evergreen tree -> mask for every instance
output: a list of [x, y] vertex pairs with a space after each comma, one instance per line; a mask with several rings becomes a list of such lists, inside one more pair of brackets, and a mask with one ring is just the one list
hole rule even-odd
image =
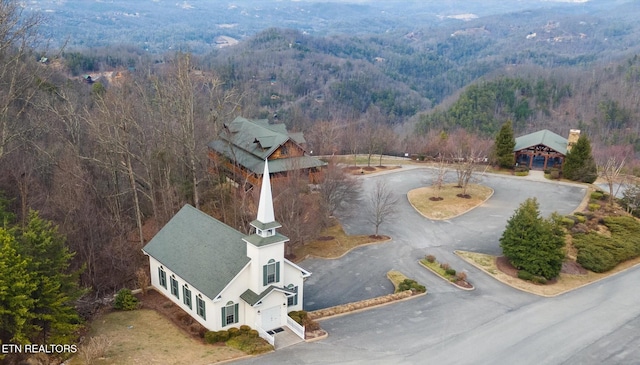
[[563, 176], [570, 180], [589, 183], [593, 183], [597, 177], [597, 167], [594, 159], [592, 153], [589, 139], [585, 135], [581, 135], [576, 143], [566, 155], [563, 167]]
[[77, 330], [80, 319], [72, 303], [81, 296], [82, 292], [78, 286], [78, 280], [79, 272], [70, 272], [69, 268], [70, 262], [74, 255], [67, 247], [65, 238], [57, 232], [57, 228], [50, 222], [40, 218], [37, 212], [31, 211], [29, 215], [28, 224], [17, 238], [20, 243], [20, 252], [26, 257], [31, 257], [28, 266], [28, 270], [34, 277], [36, 288], [31, 294], [35, 304], [32, 311], [34, 317], [31, 322], [34, 342], [43, 343], [69, 343], [69, 337]]
[[22, 344], [29, 343], [30, 326], [33, 315], [32, 310], [35, 302], [31, 294], [37, 289], [32, 275], [28, 270], [29, 260], [17, 253], [15, 237], [5, 229], [0, 227], [0, 343], [11, 343]]
[[8, 229], [9, 225], [13, 223], [15, 219], [15, 215], [7, 209], [10, 203], [9, 199], [5, 198], [2, 192], [0, 192], [0, 227]]
[[503, 124], [496, 138], [495, 143], [495, 156], [498, 163], [500, 167], [505, 168], [512, 168], [514, 163], [514, 153], [515, 141], [513, 129], [511, 120], [509, 120]]
[[524, 201], [509, 220], [500, 240], [500, 244], [504, 255], [515, 268], [528, 271], [532, 274], [550, 279], [559, 275], [565, 255], [564, 250], [564, 233], [560, 225], [558, 216], [554, 215], [549, 219], [540, 218], [539, 207], [536, 198], [530, 198]]

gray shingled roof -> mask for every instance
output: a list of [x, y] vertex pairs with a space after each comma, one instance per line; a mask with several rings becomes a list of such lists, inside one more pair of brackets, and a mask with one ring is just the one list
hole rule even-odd
[[282, 291], [287, 294], [295, 294], [296, 292], [292, 290], [285, 288], [279, 288], [271, 285], [260, 294], [256, 294], [256, 293], [249, 289], [248, 289], [243, 293], [239, 297], [252, 306], [256, 305], [260, 301], [274, 290]]
[[243, 239], [243, 234], [189, 205], [185, 205], [153, 238], [142, 250], [185, 280], [192, 286], [213, 300], [226, 286], [250, 261], [246, 254], [246, 245]]
[[514, 148], [514, 152], [538, 145], [544, 145], [564, 155], [567, 153], [567, 139], [546, 129], [522, 136], [515, 139], [516, 143]]
[[[301, 133], [288, 133], [284, 124], [269, 124], [267, 119], [257, 120], [251, 120], [241, 117], [236, 117], [219, 135], [218, 139], [207, 144], [212, 149], [243, 166], [257, 175], [261, 175], [264, 169], [264, 161], [283, 144], [290, 140], [296, 143], [303, 143], [304, 139]], [[327, 164], [314, 157], [306, 155], [303, 156], [269, 160], [269, 168], [271, 174], [290, 170], [294, 168], [309, 168], [323, 166]]]

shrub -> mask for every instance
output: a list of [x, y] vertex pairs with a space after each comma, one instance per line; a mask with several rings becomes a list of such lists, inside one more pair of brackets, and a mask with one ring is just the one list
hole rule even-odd
[[594, 203], [590, 203], [589, 205], [588, 203], [588, 208], [591, 212], [599, 210], [601, 206], [599, 205], [601, 204]]
[[528, 176], [529, 172], [527, 171], [515, 171], [514, 174], [516, 176]]
[[417, 283], [415, 280], [409, 279], [405, 279], [398, 287], [398, 291], [402, 291], [411, 290], [420, 293], [426, 292], [426, 287]]
[[134, 310], [138, 308], [138, 300], [132, 293], [129, 289], [124, 288], [117, 292], [114, 303], [114, 308], [118, 310]]
[[225, 330], [220, 330], [222, 331], [208, 331], [204, 334], [204, 338], [206, 342], [210, 344], [224, 342], [228, 341], [230, 338], [229, 332]]
[[230, 339], [240, 335], [240, 330], [238, 328], [234, 327], [230, 328], [226, 331], [229, 333], [229, 337]]
[[586, 217], [583, 215], [579, 215], [577, 213], [575, 217], [578, 223], [585, 223], [586, 221]]
[[550, 178], [555, 180], [560, 179], [561, 173], [560, 169], [554, 168], [550, 170], [549, 176]]
[[445, 270], [445, 273], [450, 276], [454, 276], [456, 275], [456, 271], [457, 270], [453, 269], [450, 268]]
[[259, 332], [257, 330], [251, 329], [252, 330], [248, 331], [247, 335], [251, 337], [259, 337]]
[[533, 282], [539, 284], [547, 284], [547, 279], [541, 276], [532, 276], [534, 277], [530, 280]]
[[466, 281], [467, 278], [467, 274], [463, 272], [458, 272], [456, 276], [456, 281]]
[[563, 225], [569, 229], [573, 227], [576, 222], [576, 221], [568, 217], [563, 217], [561, 221], [562, 225]]
[[445, 269], [445, 272], [451, 268], [451, 266], [447, 263], [441, 263], [440, 266], [444, 271]]
[[206, 343], [211, 344], [216, 343], [216, 332], [214, 331], [206, 331], [204, 335], [204, 339]]
[[524, 280], [529, 281], [533, 279], [533, 274], [532, 274], [525, 270], [519, 270], [518, 273], [518, 278]]
[[306, 311], [300, 310], [302, 311], [293, 311], [288, 314], [294, 321], [299, 324], [304, 326], [306, 330], [310, 331], [314, 331], [320, 329], [320, 327], [318, 323], [311, 319]]
[[435, 256], [430, 254], [431, 255], [426, 255], [425, 258], [429, 263], [434, 263], [436, 261], [436, 257]]
[[590, 194], [590, 198], [596, 200], [602, 200], [604, 196], [604, 193], [600, 191], [595, 191]]
[[107, 351], [112, 345], [112, 342], [107, 336], [102, 335], [90, 338], [88, 342], [81, 347], [80, 352], [81, 357], [84, 359], [85, 364], [91, 364], [95, 363], [97, 359], [104, 357]]
[[617, 264], [613, 255], [603, 248], [595, 245], [590, 245], [580, 248], [579, 248], [576, 260], [580, 265], [587, 269], [597, 273], [601, 273], [609, 270], [615, 267]]
[[251, 327], [247, 325], [241, 325], [239, 329], [240, 333], [244, 334], [248, 333], [251, 329]]

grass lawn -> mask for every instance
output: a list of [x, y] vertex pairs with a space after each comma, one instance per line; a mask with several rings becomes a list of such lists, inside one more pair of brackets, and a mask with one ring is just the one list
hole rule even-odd
[[294, 247], [293, 252], [297, 261], [301, 261], [305, 258], [310, 256], [329, 259], [339, 258], [353, 249], [359, 246], [374, 243], [387, 241], [390, 238], [385, 236], [374, 237], [367, 235], [354, 235], [350, 236], [345, 233], [340, 223], [334, 219], [330, 227], [325, 228], [322, 232], [319, 238], [304, 245]]
[[[110, 344], [106, 349], [103, 357], [91, 360], [89, 364], [116, 364], [120, 365], [137, 364], [166, 364], [203, 365], [246, 356], [244, 352], [225, 346], [209, 345], [199, 341], [183, 332], [164, 317], [153, 310], [141, 309], [133, 311], [116, 311], [105, 314], [93, 321], [86, 343], [90, 337], [99, 337], [108, 339]], [[72, 359], [69, 365], [80, 365], [86, 363], [80, 348], [79, 355]]]
[[[447, 184], [438, 192], [432, 187], [423, 187], [409, 191], [407, 195], [411, 205], [424, 216], [430, 219], [437, 220], [449, 219], [464, 213], [480, 205], [490, 197], [493, 193], [493, 189], [482, 185], [470, 184], [467, 189], [467, 194], [471, 196], [469, 199], [456, 196], [462, 193], [462, 189], [455, 187], [455, 184]], [[444, 199], [437, 201], [429, 200], [432, 197], [440, 197]]]

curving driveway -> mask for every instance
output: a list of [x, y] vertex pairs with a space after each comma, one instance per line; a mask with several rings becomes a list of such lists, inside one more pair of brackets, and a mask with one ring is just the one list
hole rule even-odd
[[[420, 298], [380, 308], [323, 321], [322, 326], [330, 333], [326, 340], [293, 346], [261, 357], [245, 360], [240, 363], [327, 364], [628, 364], [640, 360], [640, 291], [636, 289], [640, 274], [640, 269], [636, 268], [594, 284], [554, 298], [542, 298], [504, 286], [453, 254], [458, 249], [495, 254], [500, 253], [498, 240], [507, 220], [522, 201], [531, 196], [537, 197], [543, 216], [555, 211], [567, 215], [581, 202], [586, 190], [579, 186], [536, 181], [500, 176], [484, 176], [482, 183], [493, 188], [496, 192], [483, 206], [451, 220], [430, 221], [418, 214], [405, 199], [407, 191], [430, 183], [433, 173], [430, 169], [415, 168], [362, 177], [365, 192], [371, 189], [376, 179], [385, 179], [402, 198], [400, 217], [392, 223], [381, 225], [381, 233], [394, 237], [391, 242], [358, 248], [339, 260], [309, 259], [301, 264], [314, 273], [305, 284], [305, 309], [310, 310], [391, 293], [393, 288], [386, 278], [386, 271], [397, 269], [426, 285], [429, 295]], [[434, 254], [440, 262], [449, 262], [454, 269], [466, 271], [476, 290], [467, 292], [455, 288], [418, 265], [416, 261], [428, 253]], [[374, 229], [356, 209], [353, 215], [340, 219], [349, 234], [369, 234]]]

